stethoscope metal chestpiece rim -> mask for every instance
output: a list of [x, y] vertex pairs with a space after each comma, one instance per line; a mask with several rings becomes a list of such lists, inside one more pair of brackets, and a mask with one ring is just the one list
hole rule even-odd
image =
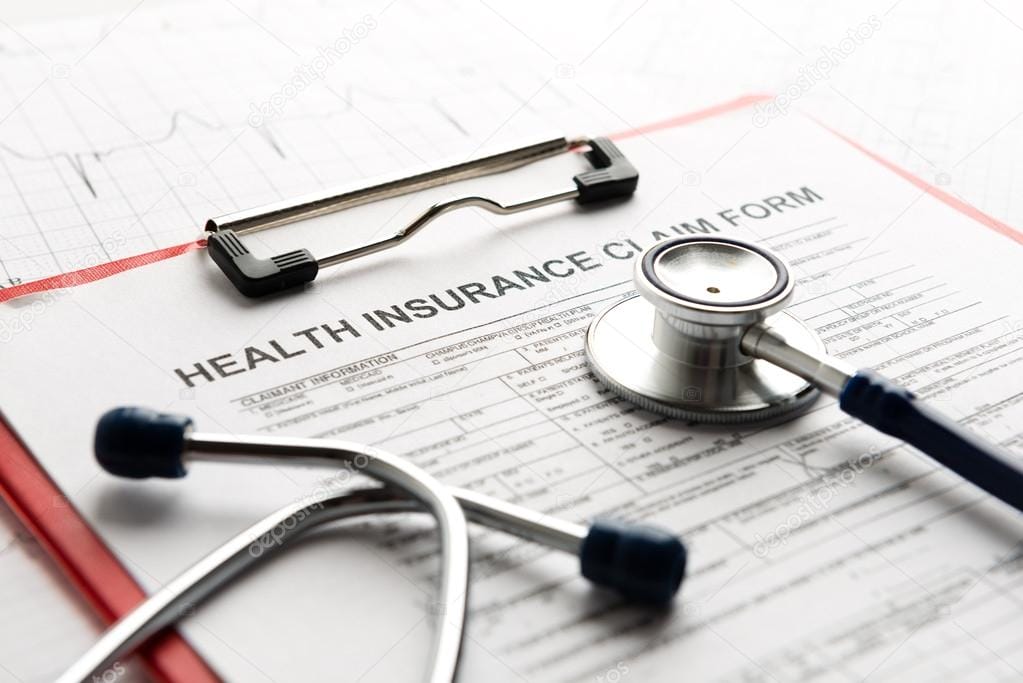
[[633, 276], [638, 295], [614, 303], [595, 317], [586, 333], [585, 350], [591, 370], [604, 385], [641, 408], [677, 419], [717, 423], [747, 423], [790, 416], [808, 407], [820, 393], [811, 383], [767, 361], [748, 356], [742, 349], [742, 336], [755, 324], [769, 325], [800, 348], [824, 351], [819, 336], [802, 322], [782, 310], [793, 297], [794, 281], [782, 259], [760, 246], [724, 237], [677, 237], [653, 245], [637, 258]]
[[689, 237], [672, 239], [655, 245], [649, 249], [636, 261], [634, 279], [638, 292], [662, 313], [691, 322], [712, 325], [737, 325], [757, 322], [784, 308], [792, 297], [794, 282], [789, 276], [788, 268], [775, 254], [751, 244], [723, 237]]

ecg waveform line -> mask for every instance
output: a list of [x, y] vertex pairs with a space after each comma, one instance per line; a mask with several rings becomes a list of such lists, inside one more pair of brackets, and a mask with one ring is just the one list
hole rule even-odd
[[[99, 197], [86, 166], [88, 160], [98, 163], [119, 152], [142, 149], [171, 141], [182, 129], [182, 122], [186, 120], [204, 129], [218, 132], [231, 128], [228, 124], [212, 122], [185, 110], [177, 110], [172, 112], [166, 132], [156, 136], [97, 149], [78, 151], [65, 150], [44, 154], [34, 154], [20, 150], [9, 144], [0, 142], [0, 150], [21, 161], [52, 163], [58, 159], [68, 165], [92, 196]], [[438, 98], [416, 99], [390, 96], [362, 86], [347, 84], [343, 90], [342, 100], [344, 107], [329, 109], [314, 115], [292, 117], [287, 120], [297, 120], [315, 118], [328, 118], [358, 111], [356, 99], [367, 97], [385, 104], [405, 103], [424, 106], [432, 109], [461, 135], [470, 138], [470, 133], [454, 114], [442, 106]], [[254, 129], [271, 149], [282, 159], [287, 159], [287, 154], [274, 135], [269, 122], [264, 122]]]
[[[56, 160], [62, 160], [66, 162], [94, 198], [99, 197], [84, 164], [89, 159], [101, 164], [104, 159], [116, 153], [149, 147], [169, 141], [181, 130], [181, 122], [186, 119], [208, 130], [221, 131], [229, 127], [225, 124], [213, 123], [184, 110], [179, 110], [172, 113], [167, 131], [160, 135], [150, 138], [145, 138], [104, 148], [78, 152], [63, 151], [47, 154], [33, 154], [21, 151], [5, 143], [0, 143], [0, 149], [15, 158], [23, 161], [52, 163]], [[256, 129], [267, 143], [282, 159], [286, 158], [285, 152], [274, 138], [268, 127], [264, 125]]]

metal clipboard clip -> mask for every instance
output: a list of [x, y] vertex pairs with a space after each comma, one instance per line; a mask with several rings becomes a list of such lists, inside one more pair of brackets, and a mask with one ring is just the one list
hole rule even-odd
[[[206, 224], [208, 251], [212, 259], [241, 293], [250, 297], [258, 297], [312, 282], [321, 269], [391, 248], [409, 239], [440, 215], [465, 207], [477, 207], [502, 216], [570, 200], [585, 204], [633, 195], [638, 184], [638, 172], [609, 138], [571, 139], [560, 137], [457, 163], [430, 168], [418, 173], [391, 178], [360, 187], [328, 190], [212, 218]], [[379, 200], [396, 197], [458, 181], [504, 172], [577, 149], [585, 149], [584, 156], [594, 168], [573, 176], [574, 188], [512, 204], [505, 205], [486, 197], [466, 196], [434, 204], [394, 236], [317, 259], [307, 249], [300, 249], [263, 259], [252, 254], [240, 240], [241, 235], [339, 211]]]

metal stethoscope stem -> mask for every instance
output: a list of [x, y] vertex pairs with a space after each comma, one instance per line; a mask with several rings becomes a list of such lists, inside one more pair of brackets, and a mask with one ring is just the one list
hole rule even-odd
[[[110, 473], [129, 478], [183, 478], [187, 466], [196, 462], [345, 467], [385, 483], [385, 487], [332, 492], [290, 504], [247, 529], [185, 571], [116, 623], [59, 679], [63, 683], [88, 680], [118, 658], [123, 657], [257, 561], [319, 525], [344, 519], [374, 514], [427, 511], [437, 520], [443, 556], [433, 654], [428, 681], [432, 683], [452, 681], [459, 661], [468, 592], [468, 542], [466, 518], [506, 533], [578, 556], [583, 575], [595, 583], [615, 589], [629, 599], [651, 603], [667, 603], [679, 588], [685, 569], [686, 551], [678, 538], [656, 528], [601, 521], [586, 527], [464, 489], [448, 488], [416, 466], [381, 450], [353, 443], [284, 437], [249, 437], [192, 432], [190, 418], [137, 408], [118, 408], [107, 413], [98, 423], [95, 446], [98, 461]], [[273, 541], [264, 552], [252, 553], [253, 544], [272, 534]]]
[[683, 420], [739, 425], [794, 416], [808, 407], [822, 391], [838, 398], [840, 409], [879, 430], [902, 440], [931, 456], [934, 460], [1017, 509], [1023, 510], [1023, 472], [1015, 457], [922, 403], [910, 392], [870, 370], [856, 370], [827, 354], [816, 332], [782, 309], [791, 301], [795, 283], [783, 261], [771, 251], [749, 242], [723, 237], [673, 238], [652, 246], [637, 258], [634, 279], [639, 295], [619, 301], [597, 315], [586, 333], [586, 352], [592, 371], [606, 386], [643, 408]]
[[852, 367], [840, 360], [819, 352], [802, 350], [791, 345], [783, 334], [763, 323], [759, 323], [752, 326], [744, 332], [740, 340], [740, 349], [749, 357], [763, 359], [809, 382], [827, 394], [838, 398], [855, 371]]
[[[231, 539], [168, 583], [114, 625], [59, 679], [58, 683], [76, 683], [89, 680], [114, 662], [129, 655], [147, 640], [180, 619], [247, 569], [276, 553], [319, 526], [338, 521], [383, 514], [423, 512], [423, 505], [393, 489], [382, 487], [348, 491], [339, 491], [297, 502], [273, 513]], [[452, 495], [462, 501], [468, 519], [492, 528], [497, 528], [517, 536], [575, 554], [588, 533], [587, 527], [559, 520], [539, 524], [531, 511], [464, 490], [452, 489]], [[459, 653], [451, 650], [450, 638], [441, 643], [438, 637], [430, 681], [451, 680], [445, 677]], [[457, 625], [448, 621], [445, 610], [439, 627], [456, 633]]]
[[[186, 463], [200, 461], [342, 467], [360, 470], [380, 481], [398, 488], [429, 511], [436, 519], [443, 557], [439, 600], [444, 616], [437, 621], [430, 682], [438, 683], [452, 680], [456, 672], [466, 609], [469, 555], [466, 521], [462, 508], [448, 489], [414, 465], [371, 447], [311, 439], [272, 437], [216, 436], [191, 433], [191, 421], [187, 418], [136, 411], [132, 414], [115, 415], [105, 431], [102, 420], [97, 432], [97, 455], [105, 466], [129, 477], [165, 476], [174, 477], [184, 476]], [[87, 680], [97, 666], [101, 669], [110, 659], [110, 654], [142, 636], [146, 623], [156, 621], [153, 615], [142, 612], [120, 631], [108, 632], [65, 677], [69, 681]], [[225, 564], [226, 572], [211, 574], [194, 568], [181, 577], [184, 583], [206, 583], [197, 589], [202, 594], [208, 594], [245, 565], [237, 562], [238, 553], [225, 547], [216, 552], [225, 555], [208, 561], [218, 567]], [[311, 515], [295, 522], [305, 528], [312, 526], [317, 516]], [[296, 514], [295, 505], [280, 511], [285, 517]]]
[[[290, 466], [309, 466], [346, 464], [376, 479], [393, 484], [425, 504], [424, 496], [416, 495], [423, 487], [408, 480], [402, 481], [388, 470], [399, 466], [404, 473], [414, 466], [391, 455], [362, 445], [316, 439], [249, 437], [217, 434], [191, 433], [186, 437], [184, 462], [188, 464], [196, 462], [264, 464], [286, 464]], [[484, 525], [573, 554], [578, 554], [580, 546], [588, 531], [586, 527], [556, 518], [465, 489], [444, 486], [434, 480], [435, 486], [449, 493], [460, 513]], [[418, 482], [426, 479], [424, 471], [415, 467]], [[326, 452], [338, 453], [337, 457]]]
[[[381, 488], [355, 493], [338, 493], [320, 498], [310, 503], [301, 502], [282, 508], [231, 539], [169, 582], [113, 625], [58, 679], [58, 683], [78, 683], [91, 680], [116, 661], [124, 659], [150, 638], [188, 614], [196, 606], [260, 560], [269, 557], [308, 531], [322, 524], [367, 515], [422, 510], [410, 498], [378, 499], [374, 496], [393, 495], [387, 489]], [[278, 542], [268, 543], [264, 552], [260, 539], [269, 538], [275, 529], [282, 528], [291, 520], [297, 520], [286, 534], [281, 535]]]

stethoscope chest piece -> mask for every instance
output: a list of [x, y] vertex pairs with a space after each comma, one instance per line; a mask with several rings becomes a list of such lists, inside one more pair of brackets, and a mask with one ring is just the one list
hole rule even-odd
[[1023, 472], [1017, 457], [917, 399], [913, 392], [869, 369], [855, 370], [842, 359], [829, 356], [815, 331], [781, 309], [792, 299], [794, 282], [782, 260], [767, 248], [735, 239], [720, 237], [679, 237], [656, 244], [639, 255], [633, 275], [638, 295], [615, 302], [593, 319], [586, 334], [585, 349], [592, 372], [609, 389], [642, 408], [678, 419], [725, 424], [742, 424], [765, 420], [776, 422], [805, 410], [822, 391], [837, 399], [839, 410], [930, 455], [935, 461], [1023, 512]]
[[755, 245], [719, 237], [673, 238], [650, 247], [636, 262], [634, 277], [638, 293], [607, 308], [592, 321], [586, 336], [586, 354], [593, 373], [603, 384], [642, 408], [678, 419], [717, 423], [743, 423], [779, 418], [801, 411], [810, 405], [820, 393], [811, 383], [771, 363], [743, 354], [742, 337], [754, 324], [765, 323], [796, 347], [823, 352], [823, 345], [816, 333], [783, 309], [791, 299], [794, 284], [784, 263], [770, 252]]

